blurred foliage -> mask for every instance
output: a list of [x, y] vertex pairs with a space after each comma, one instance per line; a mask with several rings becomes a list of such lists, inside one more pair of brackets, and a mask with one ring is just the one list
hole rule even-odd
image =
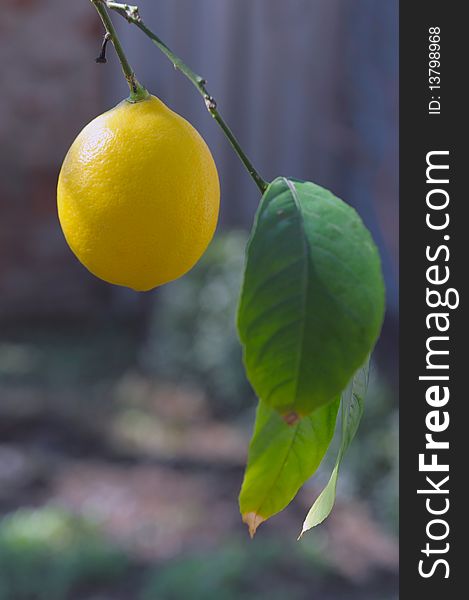
[[[214, 413], [228, 419], [222, 426], [230, 427], [237, 416], [251, 413], [256, 400], [244, 374], [235, 320], [247, 235], [237, 232], [219, 235], [201, 262], [182, 279], [161, 289], [154, 297], [150, 333], [144, 345], [128, 330], [113, 321], [62, 330], [48, 326], [16, 328], [15, 336], [5, 336], [0, 342], [0, 409], [16, 415], [19, 404], [47, 400], [47, 418], [70, 409], [70, 431], [87, 432], [76, 427], [82, 416], [102, 424], [104, 437], [114, 421], [100, 418], [102, 406], [125, 411], [148, 405], [152, 407], [142, 420], [148, 428], [148, 438], [158, 438], [158, 443], [147, 446], [158, 455], [162, 446], [170, 447], [160, 431], [168, 432], [167, 420], [177, 422], [176, 433], [180, 435], [180, 424], [187, 421], [188, 433], [201, 413], [197, 426], [208, 437], [206, 401]], [[312, 589], [315, 596], [329, 600], [392, 600], [383, 583], [380, 589], [342, 582], [336, 564], [327, 564], [327, 527], [299, 544], [286, 540], [287, 534], [271, 538], [263, 535], [253, 542], [240, 541], [227, 530], [226, 539], [215, 551], [197, 547], [198, 540], [173, 560], [143, 565], [130, 549], [127, 554], [105, 539], [98, 525], [50, 506], [39, 509], [23, 509], [5, 516], [0, 523], [0, 600], [84, 600], [101, 597], [135, 600], [190, 600], [279, 599], [304, 600]], [[344, 504], [353, 497], [370, 505], [378, 521], [397, 533], [397, 407], [394, 392], [374, 364], [363, 421], [343, 465], [339, 487]], [[61, 443], [56, 442], [56, 425], [52, 419], [51, 424], [39, 422], [29, 435], [50, 450], [61, 452], [73, 443], [66, 428]], [[313, 480], [315, 490], [330, 477], [327, 463]], [[135, 369], [137, 356], [147, 373]], [[77, 447], [88, 448], [88, 437]], [[39, 402], [36, 409], [43, 416], [43, 405]], [[12, 393], [24, 386], [25, 394]], [[161, 431], [153, 425], [162, 419]], [[221, 489], [227, 484], [222, 475]]]
[[179, 600], [184, 597], [193, 600], [240, 600], [268, 598], [272, 600], [282, 600], [288, 597], [292, 600], [305, 598], [305, 581], [309, 580], [309, 586], [313, 587], [311, 579], [320, 580], [330, 572], [330, 567], [318, 550], [311, 554], [311, 546], [292, 543], [287, 544], [288, 548], [278, 540], [264, 539], [251, 543], [231, 541], [216, 552], [207, 552], [187, 556], [167, 563], [150, 575], [143, 590], [140, 600]]
[[155, 564], [135, 562], [104, 539], [97, 525], [53, 507], [45, 507], [37, 510], [23, 509], [6, 516], [0, 524], [0, 600], [79, 600], [103, 598], [124, 598], [128, 600], [256, 600], [309, 599], [312, 590], [322, 598], [330, 600], [376, 600], [378, 591], [380, 600], [395, 600], [388, 591], [389, 585], [377, 587], [372, 581], [355, 587], [339, 576], [333, 563], [329, 562], [326, 537], [321, 534], [301, 543], [269, 536], [252, 541], [232, 535], [217, 549], [192, 548], [176, 558]]
[[[365, 408], [357, 434], [349, 448], [341, 468], [337, 493], [342, 499], [355, 498], [366, 503], [371, 509], [377, 521], [396, 537], [398, 536], [399, 462], [398, 458], [399, 440], [398, 422], [399, 414], [395, 395], [385, 379], [381, 377], [379, 368], [372, 360], [370, 368], [370, 381], [365, 400]], [[335, 436], [327, 455], [313, 481], [320, 488], [325, 486], [332, 471], [339, 448], [341, 436], [337, 427]]]
[[183, 278], [162, 288], [156, 305], [148, 343], [142, 354], [142, 362], [146, 368], [163, 378], [195, 384], [206, 392], [215, 414], [224, 415], [236, 413], [241, 409], [253, 404], [253, 393], [244, 373], [241, 348], [237, 336], [235, 318], [242, 277], [247, 236], [242, 232], [231, 232], [218, 235], [196, 267]]
[[5, 517], [0, 524], [0, 600], [59, 600], [66, 599], [71, 589], [83, 582], [95, 584], [108, 583], [120, 576], [127, 566], [127, 560], [124, 555], [100, 537], [95, 525], [50, 506], [36, 510], [23, 509]]
[[10, 385], [21, 384], [29, 384], [49, 386], [72, 385], [89, 383], [106, 378], [113, 378], [135, 360], [136, 350], [136, 342], [125, 327], [117, 327], [115, 323], [102, 323], [98, 326], [93, 321], [74, 328], [55, 328], [50, 326], [21, 328], [18, 324], [13, 340], [0, 338], [0, 382]]
[[398, 422], [399, 418], [395, 395], [384, 379], [380, 377], [379, 367], [372, 364], [370, 386], [365, 402], [365, 412], [356, 437], [349, 450], [342, 474], [355, 497], [367, 499], [379, 521], [388, 525], [396, 536], [398, 532], [398, 520], [399, 462], [398, 458], [399, 440]]

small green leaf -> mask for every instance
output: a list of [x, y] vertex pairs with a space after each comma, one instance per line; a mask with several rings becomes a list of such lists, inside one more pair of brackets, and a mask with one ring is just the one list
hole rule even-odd
[[365, 366], [358, 371], [343, 394], [341, 405], [342, 435], [341, 444], [336, 462], [330, 478], [327, 484], [311, 508], [304, 522], [300, 537], [308, 530], [320, 524], [328, 517], [332, 510], [335, 502], [338, 474], [342, 460], [356, 433], [363, 414], [364, 406], [364, 400], [368, 383], [369, 367], [369, 361]]
[[370, 234], [355, 211], [328, 191], [311, 183], [278, 178], [268, 188], [262, 200], [248, 247], [246, 268], [238, 315], [238, 329], [244, 349], [244, 360], [248, 378], [260, 399], [284, 415], [307, 415], [339, 395], [357, 369], [370, 353], [380, 331], [384, 312], [384, 288], [378, 252]]
[[258, 407], [254, 434], [251, 441], [247, 466], [239, 500], [243, 521], [247, 523], [252, 537], [258, 526], [270, 517], [279, 512], [289, 504], [305, 481], [316, 471], [327, 450], [334, 433], [340, 399], [322, 407], [309, 416], [288, 425], [279, 413], [260, 400]]

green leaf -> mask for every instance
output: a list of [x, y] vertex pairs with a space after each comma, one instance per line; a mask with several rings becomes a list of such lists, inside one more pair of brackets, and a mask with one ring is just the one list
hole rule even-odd
[[250, 446], [247, 466], [239, 500], [243, 521], [247, 523], [252, 537], [258, 526], [270, 517], [279, 512], [289, 504], [305, 481], [316, 471], [333, 437], [340, 401], [338, 397], [337, 400], [322, 407], [309, 416], [288, 425], [276, 411], [260, 400], [257, 412], [255, 430]]
[[342, 460], [356, 433], [363, 414], [364, 406], [364, 400], [368, 383], [369, 369], [369, 360], [366, 365], [358, 371], [343, 394], [341, 405], [342, 433], [341, 444], [336, 462], [330, 478], [327, 484], [312, 506], [305, 519], [300, 537], [308, 530], [320, 524], [328, 517], [332, 510], [335, 502], [338, 474]]
[[244, 349], [244, 360], [248, 378], [260, 399], [284, 415], [306, 415], [339, 395], [355, 372], [370, 353], [379, 334], [384, 314], [384, 288], [378, 252], [370, 234], [355, 211], [328, 191], [312, 183], [278, 178], [268, 188], [262, 200], [248, 247], [245, 275], [238, 314], [238, 329]]

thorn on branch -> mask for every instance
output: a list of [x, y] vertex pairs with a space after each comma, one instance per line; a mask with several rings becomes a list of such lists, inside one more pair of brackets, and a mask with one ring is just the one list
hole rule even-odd
[[106, 4], [109, 9], [115, 10], [125, 17], [129, 23], [140, 23], [142, 20], [140, 16], [138, 6], [121, 3], [111, 1], [107, 1]]
[[95, 59], [95, 62], [98, 63], [104, 64], [107, 62], [106, 55], [106, 48], [108, 43], [111, 38], [110, 32], [106, 32], [104, 36], [99, 56]]
[[130, 19], [136, 22], [141, 22], [141, 17], [139, 13], [139, 8], [136, 6], [131, 6], [127, 5], [127, 11]]
[[214, 98], [208, 94], [204, 96], [205, 103], [207, 108], [209, 112], [215, 111], [217, 108], [217, 104]]

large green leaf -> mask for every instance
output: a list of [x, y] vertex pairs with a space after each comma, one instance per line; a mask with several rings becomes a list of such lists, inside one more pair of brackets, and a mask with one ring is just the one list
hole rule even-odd
[[259, 398], [284, 415], [306, 415], [338, 396], [370, 352], [379, 334], [384, 312], [384, 290], [379, 255], [370, 234], [355, 211], [328, 191], [311, 183], [278, 178], [268, 188], [262, 200], [248, 247], [246, 268], [238, 315], [238, 329], [244, 349], [244, 358], [247, 374]]
[[291, 425], [287, 424], [277, 411], [260, 401], [257, 412], [255, 430], [250, 446], [248, 462], [239, 500], [241, 513], [253, 537], [258, 525], [287, 506], [307, 479], [316, 471], [333, 437], [339, 405], [339, 398], [334, 402], [330, 403]]
[[338, 476], [341, 463], [347, 450], [355, 436], [363, 414], [365, 397], [368, 384], [369, 368], [369, 361], [365, 366], [357, 372], [342, 396], [341, 407], [342, 433], [341, 444], [334, 468], [327, 484], [316, 500], [308, 513], [303, 525], [300, 537], [307, 531], [323, 522], [329, 515], [333, 508], [335, 501]]

